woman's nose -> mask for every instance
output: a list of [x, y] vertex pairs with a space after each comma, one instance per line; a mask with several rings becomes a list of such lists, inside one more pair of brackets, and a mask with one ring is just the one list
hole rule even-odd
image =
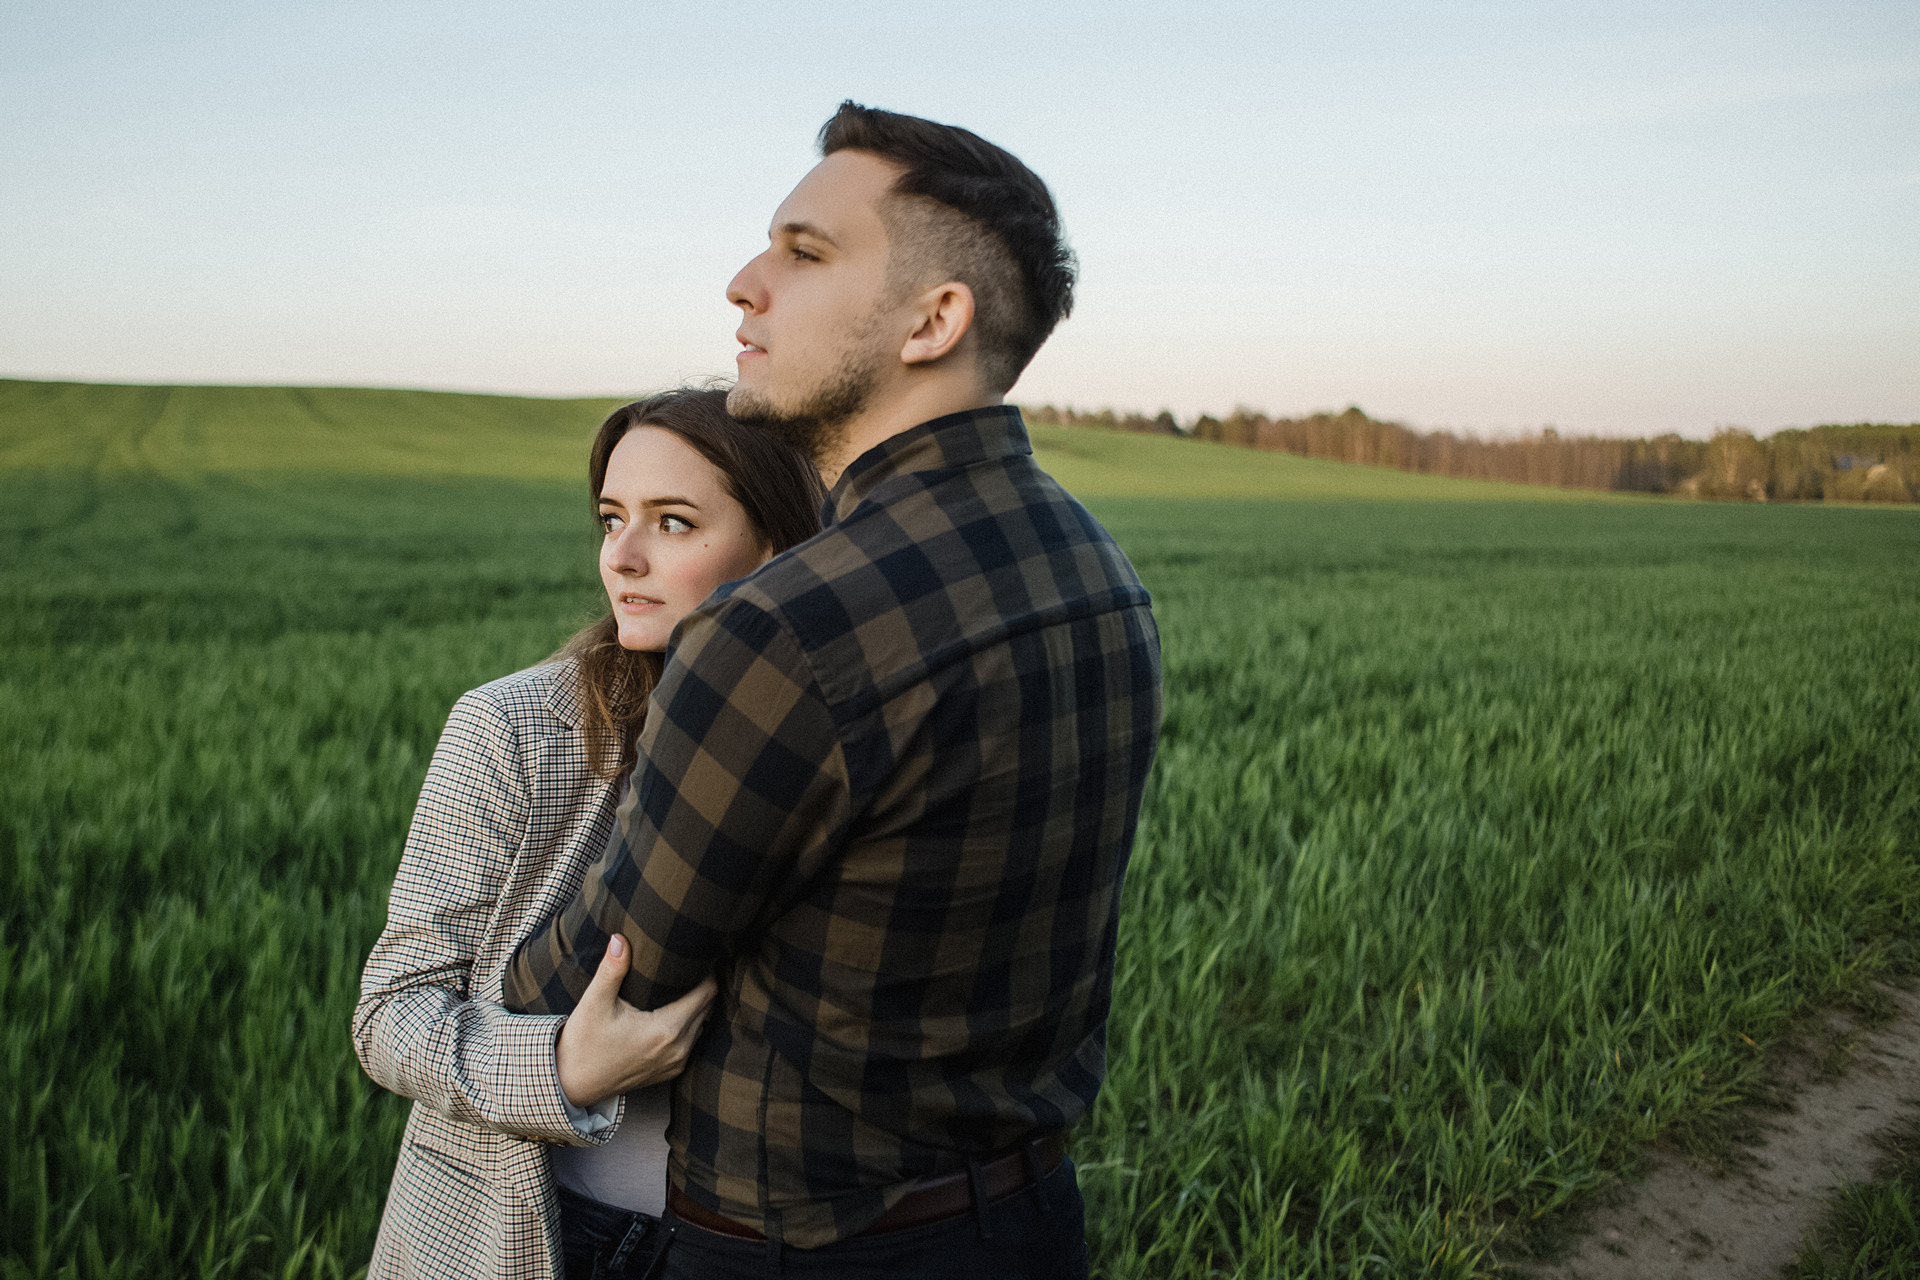
[[603, 554], [608, 568], [629, 576], [644, 576], [649, 569], [642, 540], [636, 536], [631, 525], [607, 540]]

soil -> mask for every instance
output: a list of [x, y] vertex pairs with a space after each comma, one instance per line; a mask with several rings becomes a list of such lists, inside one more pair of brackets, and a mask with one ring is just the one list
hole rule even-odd
[[1920, 1109], [1920, 996], [1880, 987], [1892, 1016], [1867, 1027], [1859, 1016], [1833, 1012], [1781, 1056], [1774, 1073], [1780, 1109], [1753, 1112], [1739, 1148], [1706, 1158], [1657, 1149], [1646, 1153], [1643, 1181], [1621, 1188], [1586, 1216], [1553, 1262], [1512, 1265], [1508, 1274], [1527, 1280], [1776, 1280], [1799, 1253], [1806, 1234], [1820, 1222], [1831, 1192], [1842, 1182], [1868, 1180], [1880, 1154], [1873, 1138]]

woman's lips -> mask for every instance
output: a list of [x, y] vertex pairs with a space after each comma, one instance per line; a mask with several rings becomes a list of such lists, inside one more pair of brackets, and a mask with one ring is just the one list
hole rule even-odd
[[647, 597], [630, 594], [622, 594], [619, 599], [619, 607], [624, 611], [630, 613], [643, 613], [661, 607], [662, 601]]

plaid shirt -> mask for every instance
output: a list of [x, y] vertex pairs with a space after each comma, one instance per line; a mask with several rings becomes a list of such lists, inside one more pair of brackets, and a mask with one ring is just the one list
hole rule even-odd
[[801, 1248], [856, 1234], [922, 1178], [1074, 1122], [1101, 1086], [1120, 889], [1161, 716], [1158, 641], [1147, 594], [1122, 552], [1095, 520], [1034, 462], [1019, 411], [1007, 406], [946, 416], [895, 436], [853, 462], [828, 496], [823, 533], [719, 592], [681, 623], [639, 740], [641, 762], [608, 851], [571, 905], [520, 948], [505, 977], [508, 1007], [547, 1014], [572, 1009], [615, 930], [629, 938], [634, 961], [622, 995], [642, 1008], [656, 1008], [715, 972], [722, 986], [715, 1018], [678, 1083], [669, 1135], [673, 1182], [700, 1204]]

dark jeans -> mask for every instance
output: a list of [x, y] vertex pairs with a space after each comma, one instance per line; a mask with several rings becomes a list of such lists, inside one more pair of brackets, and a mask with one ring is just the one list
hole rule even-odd
[[661, 1280], [739, 1280], [776, 1275], [803, 1277], [909, 1277], [919, 1280], [1086, 1280], [1089, 1265], [1084, 1235], [1084, 1208], [1071, 1160], [1066, 1160], [1037, 1184], [992, 1203], [983, 1215], [972, 1213], [913, 1229], [847, 1239], [814, 1249], [782, 1248], [776, 1258], [766, 1243], [733, 1238], [682, 1221], [669, 1209], [664, 1221], [671, 1235], [660, 1274]]
[[643, 1213], [617, 1208], [557, 1186], [560, 1209], [560, 1230], [566, 1280], [611, 1280], [628, 1277], [638, 1280], [647, 1276], [667, 1235], [659, 1219]]

